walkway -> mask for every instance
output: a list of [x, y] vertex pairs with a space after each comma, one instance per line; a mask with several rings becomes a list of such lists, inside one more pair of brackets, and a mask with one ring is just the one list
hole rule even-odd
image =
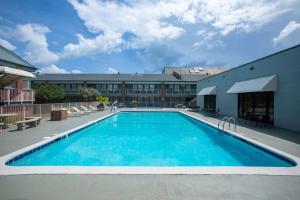
[[[0, 176], [0, 200], [13, 199], [41, 199], [45, 200], [62, 199], [127, 199], [131, 200], [134, 199], [140, 200], [147, 199], [167, 199], [171, 200], [182, 199], [257, 199], [299, 199], [300, 193], [300, 176], [273, 176], [251, 175], [19, 175], [17, 176]], [[95, 119], [108, 113], [107, 111], [79, 117], [74, 117], [61, 122], [54, 122], [44, 119], [39, 127], [28, 129], [22, 132], [16, 131], [14, 126], [0, 134], [0, 155], [4, 155], [39, 141], [44, 137], [61, 132]], [[299, 141], [300, 133], [292, 132], [280, 129], [262, 129], [252, 130], [248, 128], [238, 126], [237, 131], [242, 134], [294, 155], [300, 156], [300, 146]], [[209, 118], [197, 113], [188, 112], [195, 116], [209, 121], [216, 124], [218, 120], [213, 118]]]

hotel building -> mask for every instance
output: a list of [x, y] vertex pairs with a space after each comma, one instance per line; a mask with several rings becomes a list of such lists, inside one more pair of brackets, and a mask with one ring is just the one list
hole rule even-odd
[[[82, 101], [82, 95], [80, 92], [82, 87], [96, 89], [100, 93], [109, 97], [111, 103], [116, 100], [123, 103], [127, 106], [131, 106], [131, 101], [136, 100], [139, 107], [173, 107], [179, 104], [187, 106], [196, 106], [195, 97], [196, 99], [196, 86], [198, 81], [210, 75], [211, 71], [215, 68], [201, 68], [197, 67], [193, 68], [180, 68], [185, 70], [179, 73], [166, 67], [163, 74], [82, 74], [39, 74], [32, 82], [33, 88], [35, 88], [42, 84], [55, 84], [62, 88], [66, 94], [68, 100], [75, 101]], [[192, 74], [189, 72], [193, 72], [196, 70], [197, 72], [202, 71], [202, 74]], [[217, 73], [223, 69], [215, 70]]]
[[197, 86], [197, 105], [202, 109], [211, 112], [217, 111], [222, 115], [229, 116], [233, 116], [246, 121], [254, 121], [273, 125], [277, 127], [300, 131], [299, 121], [300, 111], [300, 44], [293, 47], [265, 57], [248, 63], [212, 76], [204, 78], [198, 81]]

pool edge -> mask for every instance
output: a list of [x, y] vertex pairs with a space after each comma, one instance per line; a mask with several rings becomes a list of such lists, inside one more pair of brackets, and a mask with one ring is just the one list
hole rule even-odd
[[[300, 158], [287, 153], [262, 143], [234, 132], [227, 130], [223, 131], [238, 138], [240, 138], [259, 147], [261, 147], [288, 160], [292, 161], [297, 165], [290, 167], [229, 167], [220, 166], [198, 167], [129, 167], [95, 166], [91, 167], [87, 166], [10, 166], [6, 165], [7, 162], [17, 156], [31, 150], [39, 147], [48, 143], [50, 143], [58, 138], [64, 137], [81, 129], [103, 120], [116, 114], [122, 112], [132, 112], [142, 111], [146, 112], [150, 110], [137, 109], [133, 110], [124, 110], [111, 113], [97, 119], [63, 132], [52, 137], [41, 141], [1, 157], [0, 158], [0, 175], [9, 175], [32, 174], [219, 174], [217, 175], [226, 174], [234, 174], [279, 175], [300, 175], [300, 166], [299, 168]], [[177, 112], [209, 125], [217, 129], [217, 125], [191, 115], [181, 110], [167, 110], [159, 109], [150, 111], [173, 112]]]

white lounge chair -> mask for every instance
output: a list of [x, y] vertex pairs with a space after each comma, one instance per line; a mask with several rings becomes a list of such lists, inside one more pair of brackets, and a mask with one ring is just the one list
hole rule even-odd
[[73, 117], [78, 117], [82, 115], [84, 113], [78, 112], [73, 112], [68, 109], [66, 109], [68, 114], [68, 116]]
[[94, 112], [94, 110], [90, 110], [88, 109], [84, 106], [80, 106], [84, 111], [89, 112]]
[[97, 108], [96, 108], [91, 105], [88, 106], [91, 110], [98, 111]]
[[76, 107], [72, 107], [72, 109], [79, 113], [85, 114], [89, 114], [91, 112], [86, 111], [82, 111], [80, 110]]

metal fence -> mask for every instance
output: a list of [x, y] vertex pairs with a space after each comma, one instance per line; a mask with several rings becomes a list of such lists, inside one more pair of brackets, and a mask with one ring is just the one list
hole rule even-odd
[[91, 105], [95, 107], [97, 106], [98, 102], [72, 102], [68, 103], [58, 103], [42, 104], [38, 104], [18, 105], [8, 105], [0, 106], [0, 115], [3, 114], [13, 114], [7, 118], [9, 123], [13, 123], [17, 121], [20, 121], [25, 119], [25, 117], [39, 117], [46, 118], [50, 117], [51, 111], [63, 108], [70, 109], [73, 107], [77, 107], [81, 110], [80, 106], [84, 106], [87, 107]]

